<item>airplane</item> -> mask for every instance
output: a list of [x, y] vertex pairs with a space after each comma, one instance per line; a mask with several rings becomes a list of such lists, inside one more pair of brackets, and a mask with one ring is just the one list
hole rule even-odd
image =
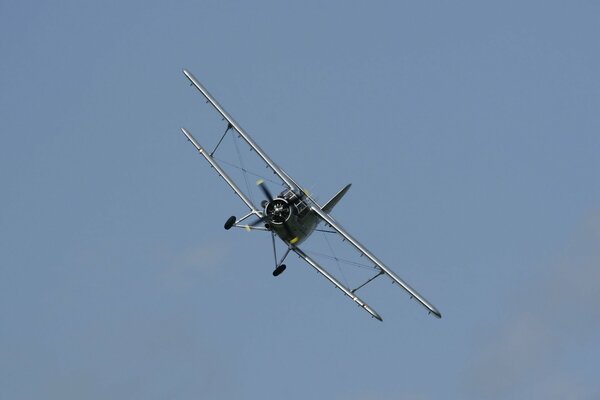
[[[287, 268], [284, 262], [290, 252], [295, 253], [374, 318], [382, 322], [382, 317], [372, 308], [356, 295], [356, 291], [368, 284], [378, 277], [384, 275], [400, 286], [432, 315], [441, 319], [440, 311], [410, 286], [344, 229], [330, 214], [335, 206], [349, 190], [350, 183], [323, 205], [319, 205], [305, 190], [268, 156], [249, 135], [227, 112], [197, 79], [187, 70], [183, 68], [183, 73], [191, 83], [217, 111], [227, 123], [227, 127], [216, 148], [210, 154], [203, 148], [186, 128], [181, 128], [181, 131], [218, 174], [230, 187], [248, 208], [250, 212], [238, 219], [233, 215], [225, 221], [224, 228], [228, 230], [233, 227], [244, 228], [248, 230], [265, 230], [271, 232], [276, 265], [272, 275], [277, 276]], [[320, 222], [325, 224], [374, 264], [377, 274], [355, 289], [350, 289], [341, 283], [303, 250], [298, 246], [316, 231]], [[257, 183], [265, 198], [258, 208], [221, 167], [213, 155], [229, 130], [235, 131], [250, 147], [266, 165], [282, 182], [285, 189], [275, 197], [262, 179]], [[278, 259], [275, 250], [275, 236], [283, 241], [287, 248], [282, 257]], [[253, 217], [257, 219], [249, 224], [243, 222]]]

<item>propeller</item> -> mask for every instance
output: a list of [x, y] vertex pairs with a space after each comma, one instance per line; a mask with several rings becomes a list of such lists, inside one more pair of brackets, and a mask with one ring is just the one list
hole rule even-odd
[[274, 198], [269, 190], [266, 185], [264, 179], [261, 179], [257, 181], [257, 184], [262, 191], [269, 202], [272, 202]]
[[[298, 241], [298, 237], [294, 235], [294, 234], [287, 223], [287, 219], [282, 214], [284, 211], [283, 206], [288, 204], [283, 200], [279, 200], [275, 199], [270, 191], [266, 185], [263, 179], [257, 180], [257, 184], [265, 196], [268, 201], [265, 208], [265, 215], [250, 224], [249, 223], [249, 227], [253, 227], [260, 224], [264, 222], [272, 222], [276, 218], [283, 218], [281, 224], [289, 237], [293, 237], [289, 242], [293, 244]], [[272, 207], [271, 213], [266, 212], [271, 205]], [[280, 201], [283, 204], [274, 204], [274, 202]]]

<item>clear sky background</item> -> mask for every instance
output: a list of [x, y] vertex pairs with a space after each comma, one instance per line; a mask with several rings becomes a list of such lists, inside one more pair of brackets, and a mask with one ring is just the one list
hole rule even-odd
[[[599, 399], [600, 273], [600, 3], [591, 1], [425, 2], [119, 2], [41, 2], [2, 0], [0, 6], [0, 398], [5, 399], [454, 399]], [[354, 185], [333, 214], [353, 234], [442, 311], [443, 320], [434, 319], [397, 287], [380, 278], [363, 296], [384, 318], [383, 324], [372, 319], [296, 257], [290, 258], [287, 271], [275, 280], [269, 236], [221, 228], [228, 215], [242, 215], [244, 207], [178, 131], [184, 125], [208, 148], [216, 143], [225, 125], [182, 75], [181, 68], [189, 68], [272, 158], [323, 201], [350, 181]]]

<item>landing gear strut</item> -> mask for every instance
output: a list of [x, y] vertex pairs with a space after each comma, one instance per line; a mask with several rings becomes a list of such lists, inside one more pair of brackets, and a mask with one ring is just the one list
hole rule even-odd
[[279, 261], [277, 258], [275, 242], [275, 233], [271, 231], [273, 250], [275, 262], [276, 267], [272, 273], [273, 276], [276, 277], [280, 275], [286, 268], [286, 266], [283, 262], [289, 253], [291, 251], [290, 250], [289, 246], [282, 258]]

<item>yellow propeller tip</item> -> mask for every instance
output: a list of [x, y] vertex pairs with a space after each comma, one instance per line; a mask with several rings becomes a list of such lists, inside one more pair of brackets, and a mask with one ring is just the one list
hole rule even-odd
[[256, 182], [257, 185], [262, 185], [260, 184], [264, 183], [264, 179], [258, 179]]
[[297, 243], [299, 239], [298, 237], [294, 237], [291, 241], [290, 239], [290, 243], [293, 244]]
[[250, 226], [248, 225], [246, 225], [245, 228], [246, 231], [250, 232], [251, 230]]

